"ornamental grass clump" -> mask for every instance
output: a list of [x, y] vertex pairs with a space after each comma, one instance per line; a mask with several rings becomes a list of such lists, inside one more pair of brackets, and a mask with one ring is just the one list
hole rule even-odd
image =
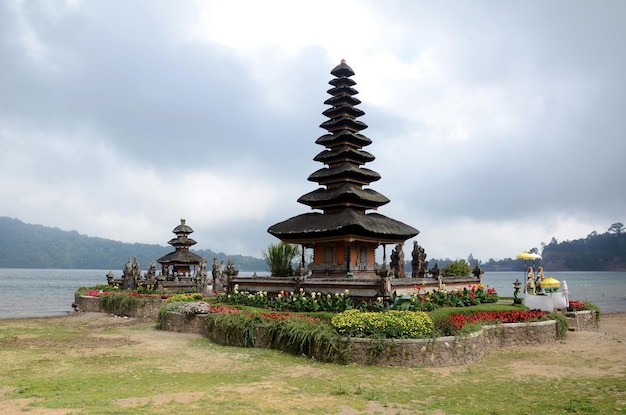
[[137, 296], [124, 294], [112, 293], [107, 295], [99, 296], [99, 306], [104, 310], [109, 313], [122, 316], [125, 315], [129, 315], [138, 307], [140, 303], [145, 302], [150, 300]]
[[[255, 347], [259, 341], [265, 342], [273, 348], [289, 352], [296, 355], [306, 355], [316, 360], [340, 363], [346, 363], [348, 359], [348, 350], [341, 337], [328, 323], [319, 318], [303, 314], [274, 312], [260, 313], [249, 312], [226, 306], [212, 306], [210, 312], [205, 318], [208, 332], [219, 332], [224, 344], [246, 347]], [[262, 339], [258, 338], [261, 333]]]
[[428, 314], [421, 312], [391, 310], [386, 312], [363, 312], [353, 309], [338, 314], [332, 318], [331, 323], [338, 333], [348, 337], [401, 339], [404, 338], [423, 338], [430, 337], [434, 329], [434, 325]]

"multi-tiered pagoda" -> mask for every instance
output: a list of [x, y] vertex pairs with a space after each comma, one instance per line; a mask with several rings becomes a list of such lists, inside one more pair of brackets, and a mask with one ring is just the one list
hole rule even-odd
[[187, 225], [185, 219], [181, 219], [181, 223], [171, 231], [177, 236], [167, 242], [174, 247], [176, 251], [167, 254], [156, 261], [162, 266], [162, 272], [165, 277], [180, 276], [189, 276], [192, 270], [192, 267], [197, 268], [205, 259], [194, 253], [189, 251], [189, 248], [198, 242], [188, 237], [193, 231], [191, 227]]
[[379, 245], [400, 244], [419, 233], [417, 229], [398, 221], [377, 213], [367, 212], [389, 203], [389, 199], [372, 189], [363, 187], [382, 178], [378, 173], [362, 166], [375, 159], [374, 155], [362, 149], [373, 142], [361, 133], [368, 125], [356, 119], [365, 113], [356, 107], [361, 101], [355, 97], [359, 92], [353, 88], [357, 83], [350, 78], [355, 72], [343, 61], [330, 72], [335, 78], [328, 83], [334, 87], [327, 91], [332, 97], [324, 102], [332, 107], [322, 113], [330, 119], [319, 126], [329, 132], [316, 139], [316, 143], [326, 147], [313, 159], [326, 165], [310, 175], [307, 180], [318, 183], [321, 187], [300, 197], [298, 202], [320, 211], [302, 214], [271, 226], [267, 231], [285, 243], [298, 244], [304, 249], [314, 249], [313, 261], [309, 266], [313, 277], [342, 277], [351, 276], [364, 278], [375, 277], [376, 266], [375, 251]]

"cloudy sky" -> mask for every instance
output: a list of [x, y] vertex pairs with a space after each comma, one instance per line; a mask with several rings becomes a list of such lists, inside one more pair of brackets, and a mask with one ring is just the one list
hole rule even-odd
[[318, 186], [306, 178], [323, 165], [311, 159], [324, 148], [314, 143], [321, 134], [332, 68], [344, 58], [354, 71], [368, 136], [374, 143], [366, 149], [377, 157], [366, 165], [383, 176], [370, 186], [392, 200], [377, 211], [421, 230], [416, 238], [430, 258], [507, 258], [547, 242], [583, 238], [593, 231], [604, 233], [614, 222], [626, 222], [626, 2], [620, 0], [480, 1], [236, 1], [7, 0], [0, 3], [0, 216], [120, 241], [165, 244], [181, 218], [186, 218], [200, 249], [256, 256], [277, 240], [266, 232], [269, 226], [310, 210], [295, 201]]

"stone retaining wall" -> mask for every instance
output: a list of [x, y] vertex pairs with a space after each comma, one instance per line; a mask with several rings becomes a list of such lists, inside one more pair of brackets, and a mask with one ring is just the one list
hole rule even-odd
[[[357, 338], [344, 339], [344, 345], [350, 349], [348, 363], [363, 365], [432, 367], [463, 364], [479, 360], [492, 349], [511, 346], [547, 343], [556, 341], [557, 337], [556, 321], [551, 320], [546, 322], [501, 324], [486, 326], [480, 331], [465, 337], [444, 337], [433, 339], [376, 340]], [[218, 343], [231, 346], [245, 346], [240, 338], [227, 338], [225, 333], [215, 332], [209, 333], [206, 326], [204, 315], [195, 315], [189, 316], [178, 313], [167, 313], [161, 324], [161, 329], [176, 332], [198, 333]], [[270, 347], [264, 327], [260, 327], [256, 334], [255, 347], [265, 348]], [[333, 357], [321, 359], [317, 356], [318, 360], [337, 361]], [[287, 351], [287, 347], [279, 347], [280, 350]]]
[[[165, 301], [164, 299], [155, 299], [140, 301], [137, 307], [123, 314], [128, 317], [149, 318], [156, 318], [159, 310]], [[97, 312], [108, 313], [108, 311], [103, 309], [100, 305], [100, 297], [82, 296], [75, 294], [75, 299], [74, 304], [72, 304], [76, 311], [91, 312]]]
[[557, 338], [556, 321], [552, 320], [543, 322], [529, 323], [515, 323], [485, 326], [482, 330], [465, 337], [442, 337], [434, 339], [409, 339], [378, 341], [356, 338], [351, 339], [352, 363], [361, 364], [372, 364], [386, 366], [406, 366], [433, 367], [463, 364], [479, 360], [491, 350], [498, 348], [518, 345], [537, 344], [554, 342]]

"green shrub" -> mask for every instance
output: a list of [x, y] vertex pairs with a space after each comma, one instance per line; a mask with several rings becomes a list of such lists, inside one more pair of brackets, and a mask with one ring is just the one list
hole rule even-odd
[[166, 302], [170, 303], [173, 302], [192, 302], [202, 300], [204, 299], [204, 296], [200, 293], [186, 293], [184, 294], [177, 294], [167, 298]]
[[465, 260], [461, 259], [462, 260], [457, 260], [449, 264], [444, 267], [443, 272], [444, 277], [465, 276], [469, 275], [472, 271], [471, 267]]
[[366, 337], [389, 338], [401, 339], [402, 338], [421, 338], [428, 337], [432, 334], [434, 327], [433, 323], [428, 314], [422, 312], [402, 311], [392, 310], [385, 312], [362, 312], [354, 309], [337, 314], [331, 321], [332, 325], [336, 328], [339, 334], [350, 337]]

